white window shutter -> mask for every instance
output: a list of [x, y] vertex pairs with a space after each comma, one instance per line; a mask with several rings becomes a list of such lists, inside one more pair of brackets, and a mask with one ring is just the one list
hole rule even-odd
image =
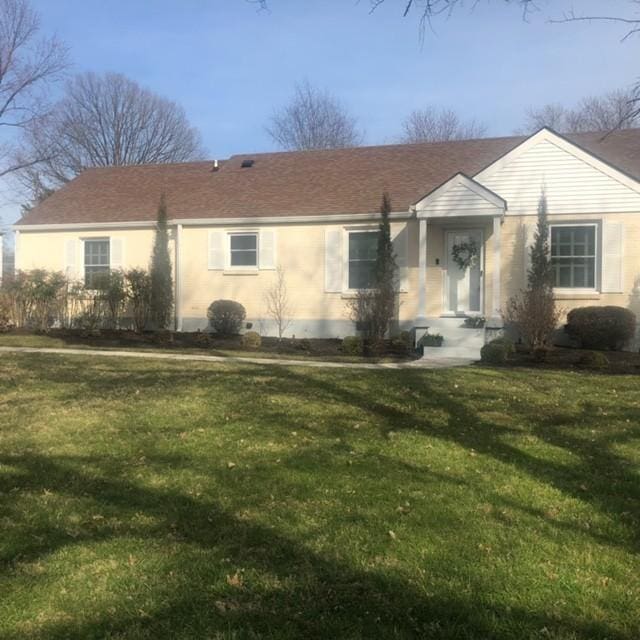
[[261, 270], [266, 269], [266, 270], [275, 269], [276, 265], [275, 253], [276, 233], [274, 229], [264, 229], [259, 232], [259, 249], [258, 253], [259, 259], [259, 267]]
[[407, 292], [409, 288], [408, 269], [408, 232], [406, 222], [399, 225], [392, 225], [392, 239], [397, 268], [398, 284], [400, 292]]
[[325, 292], [342, 292], [342, 239], [343, 233], [342, 229], [325, 229]]
[[124, 239], [120, 238], [110, 238], [110, 268], [113, 270], [122, 269], [124, 264]]
[[623, 223], [605, 221], [603, 225], [602, 242], [602, 282], [601, 291], [609, 293], [622, 293], [624, 289], [623, 251], [624, 247], [624, 227]]
[[216, 230], [210, 230], [208, 236], [208, 269], [213, 270], [223, 270], [225, 265], [225, 250], [224, 243], [225, 235], [222, 231]]
[[79, 242], [74, 238], [65, 240], [65, 256], [64, 260], [66, 276], [71, 279], [76, 279], [78, 276], [78, 266]]

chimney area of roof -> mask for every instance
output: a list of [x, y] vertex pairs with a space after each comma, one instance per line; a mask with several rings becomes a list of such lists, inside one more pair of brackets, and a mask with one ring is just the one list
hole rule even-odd
[[241, 164], [241, 168], [250, 168], [254, 165], [255, 161], [252, 159], [244, 159]]

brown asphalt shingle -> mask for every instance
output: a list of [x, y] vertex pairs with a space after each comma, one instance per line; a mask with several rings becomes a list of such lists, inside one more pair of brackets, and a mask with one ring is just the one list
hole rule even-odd
[[[332, 150], [237, 155], [223, 162], [215, 173], [212, 162], [195, 162], [174, 164], [100, 168], [88, 170], [56, 192], [22, 218], [19, 225], [93, 222], [147, 221], [155, 219], [160, 195], [166, 194], [170, 218], [175, 219], [370, 213], [378, 210], [383, 189], [390, 192], [394, 211], [405, 211], [415, 202], [459, 171], [472, 176], [521, 143], [524, 137], [506, 137], [453, 142], [379, 146]], [[595, 155], [640, 180], [640, 129], [613, 132], [605, 140], [600, 133], [570, 135], [570, 139]], [[242, 159], [256, 160], [251, 168], [241, 168]]]

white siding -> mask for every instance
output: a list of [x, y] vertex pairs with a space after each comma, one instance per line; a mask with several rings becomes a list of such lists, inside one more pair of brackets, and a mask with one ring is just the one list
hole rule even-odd
[[494, 215], [496, 212], [496, 207], [463, 184], [457, 184], [438, 196], [436, 200], [430, 203], [427, 208], [431, 216], [435, 216], [440, 215], [444, 216], [453, 215], [457, 216], [472, 215]]
[[545, 190], [550, 214], [576, 213], [640, 212], [640, 194], [594, 166], [563, 149], [550, 140], [541, 140], [539, 143], [517, 155], [510, 162], [498, 164], [496, 169], [490, 167], [476, 176], [476, 180], [502, 197], [507, 201], [507, 214], [535, 214], [541, 191]]

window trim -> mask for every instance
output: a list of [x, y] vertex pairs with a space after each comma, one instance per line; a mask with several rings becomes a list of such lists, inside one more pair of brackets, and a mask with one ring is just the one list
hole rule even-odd
[[[97, 236], [95, 237], [85, 237], [81, 238], [82, 246], [82, 281], [86, 289], [87, 288], [86, 267], [87, 269], [86, 258], [86, 242], [107, 242], [109, 251], [108, 258], [109, 256], [108, 264], [106, 266], [109, 273], [111, 272], [112, 256], [111, 237], [107, 236]], [[106, 265], [88, 265], [91, 266], [99, 266], [101, 267]], [[96, 291], [96, 289], [88, 289], [91, 291]]]
[[343, 232], [343, 254], [342, 258], [343, 262], [343, 294], [353, 295], [360, 291], [369, 291], [372, 289], [353, 289], [349, 287], [349, 237], [351, 233], [360, 233], [364, 232], [375, 233], [379, 232], [379, 225], [356, 225], [352, 226], [344, 227]]
[[549, 254], [550, 262], [552, 259], [552, 229], [564, 227], [594, 227], [594, 287], [553, 287], [553, 292], [559, 295], [563, 296], [591, 294], [600, 293], [601, 287], [601, 243], [600, 239], [601, 231], [601, 221], [586, 221], [570, 221], [558, 223], [549, 223]]
[[[260, 263], [260, 234], [259, 230], [235, 230], [231, 231], [227, 231], [227, 236], [225, 256], [225, 270], [234, 271], [258, 271]], [[255, 265], [232, 265], [231, 262], [232, 251], [231, 246], [231, 239], [235, 236], [255, 236], [256, 240], [256, 247], [255, 251], [256, 255], [256, 261]]]

